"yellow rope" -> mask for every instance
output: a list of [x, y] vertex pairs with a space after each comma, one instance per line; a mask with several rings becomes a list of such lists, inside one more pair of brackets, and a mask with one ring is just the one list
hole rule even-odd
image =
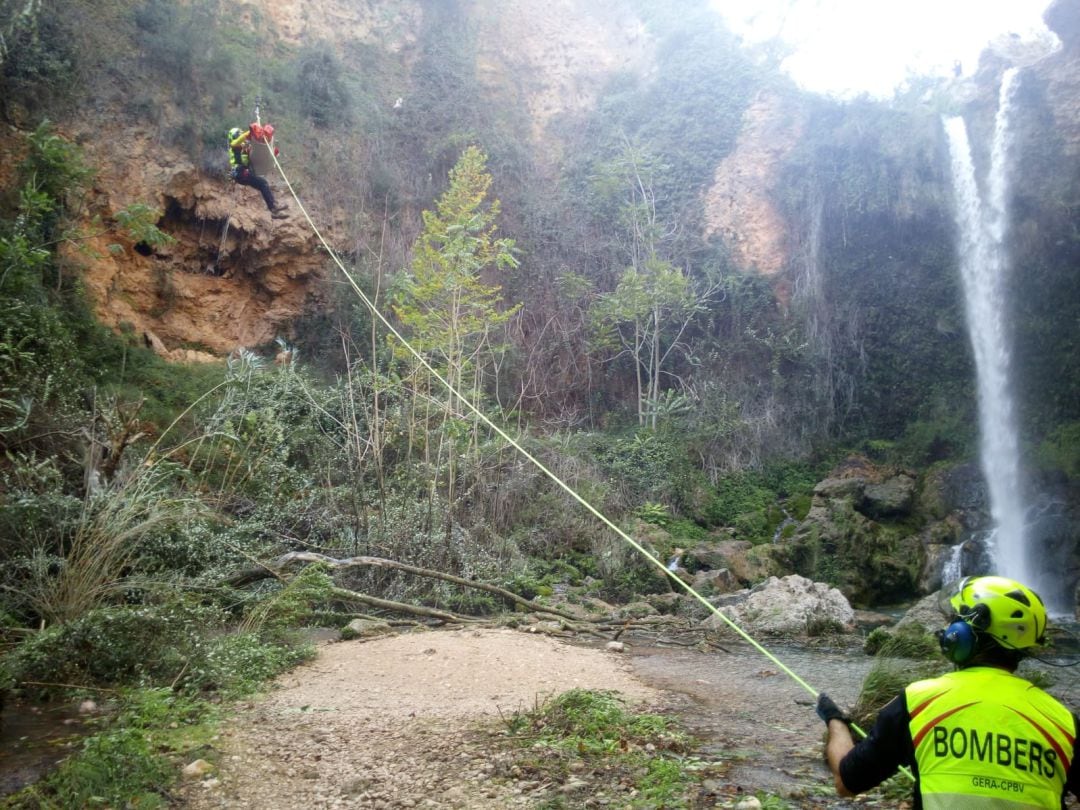
[[[327, 242], [303, 205], [272, 149], [268, 147], [271, 157], [290, 193], [310, 227], [352, 288], [371, 312], [418, 362], [459, 401], [463, 403], [478, 418], [565, 492], [675, 582], [787, 675], [816, 699], [819, 693], [796, 673], [682, 579], [671, 575], [664, 563], [608, 518], [490, 419], [466, 397], [462, 396], [409, 342], [379, 310], [363, 291]], [[864, 738], [867, 734], [852, 722], [851, 727]], [[911, 771], [901, 768], [909, 777]]]

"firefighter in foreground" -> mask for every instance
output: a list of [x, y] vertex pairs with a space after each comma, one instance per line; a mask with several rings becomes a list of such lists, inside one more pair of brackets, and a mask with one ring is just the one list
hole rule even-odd
[[251, 137], [262, 138], [261, 129], [257, 124], [252, 124], [246, 131], [236, 127], [232, 128], [228, 134], [231, 176], [239, 184], [254, 187], [260, 192], [272, 217], [276, 219], [286, 217], [287, 205], [277, 205], [267, 179], [255, 173], [251, 165]]
[[1077, 717], [1059, 701], [1014, 673], [1023, 657], [1045, 642], [1047, 614], [1039, 595], [1020, 583], [1002, 576], [967, 577], [946, 593], [951, 624], [937, 634], [943, 653], [958, 669], [936, 678], [913, 683], [881, 710], [868, 736], [855, 744], [846, 716], [826, 694], [820, 693], [816, 710], [828, 727], [826, 757], [840, 796], [849, 796], [869, 790], [895, 774], [901, 765], [910, 767], [915, 777], [914, 810], [1062, 808], [1066, 791], [1080, 797], [1080, 768], [1073, 767]]

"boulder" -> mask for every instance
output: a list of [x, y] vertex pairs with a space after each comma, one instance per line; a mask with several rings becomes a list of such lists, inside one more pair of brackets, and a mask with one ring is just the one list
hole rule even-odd
[[646, 601], [661, 614], [667, 614], [669, 615], [678, 613], [683, 598], [681, 588], [679, 592], [671, 592], [660, 594], [650, 594], [645, 596]]
[[935, 592], [925, 597], [913, 605], [897, 623], [896, 628], [899, 631], [914, 625], [919, 627], [931, 634], [946, 626], [946, 617], [939, 607], [939, 593]]
[[341, 632], [341, 636], [343, 640], [348, 640], [360, 638], [369, 638], [394, 632], [391, 625], [383, 621], [364, 619], [353, 619]]
[[[716, 542], [705, 542], [684, 553], [681, 558], [686, 570], [697, 576], [704, 572], [727, 570], [733, 581], [730, 586], [725, 586], [728, 591], [734, 588], [756, 584], [769, 576], [779, 572], [768, 545], [755, 546], [748, 541], [736, 540], [723, 540]], [[694, 580], [683, 579], [692, 585]]]
[[885, 525], [869, 518], [856, 509], [856, 503], [850, 498], [827, 499], [816, 496], [810, 511], [790, 540], [776, 543], [772, 548], [772, 557], [780, 565], [810, 579], [834, 581], [849, 599], [862, 605], [889, 604], [909, 598], [915, 591], [918, 574], [922, 569], [923, 549], [916, 534], [903, 524]]
[[693, 578], [692, 586], [695, 590], [706, 595], [710, 593], [727, 593], [740, 589], [740, 584], [730, 570], [726, 568], [715, 570], [701, 571]]
[[856, 501], [861, 500], [867, 484], [866, 480], [862, 478], [826, 478], [814, 486], [814, 497], [829, 499], [850, 498]]
[[916, 491], [916, 483], [914, 478], [906, 474], [899, 474], [880, 483], [868, 484], [863, 491], [863, 498], [860, 511], [870, 517], [879, 518], [905, 515], [910, 512]]
[[[840, 591], [824, 583], [815, 582], [799, 575], [791, 575], [782, 578], [772, 577], [752, 590], [744, 601], [719, 608], [728, 618], [752, 635], [804, 636], [827, 627], [849, 631], [854, 627], [854, 610]], [[704, 624], [711, 629], [723, 629], [727, 625], [716, 616], [711, 616]]]
[[856, 629], [870, 631], [880, 627], [887, 627], [895, 623], [896, 619], [888, 614], [878, 612], [863, 610], [854, 610]]
[[928, 520], [942, 520], [951, 517], [962, 519], [964, 528], [971, 529], [983, 528], [988, 518], [988, 496], [982, 472], [977, 464], [967, 464], [934, 467], [924, 476], [922, 488], [918, 495], [918, 511]]

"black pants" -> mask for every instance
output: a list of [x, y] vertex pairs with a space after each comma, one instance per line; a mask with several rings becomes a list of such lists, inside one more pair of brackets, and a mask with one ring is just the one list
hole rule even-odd
[[275, 200], [269, 185], [268, 181], [264, 178], [255, 174], [247, 167], [240, 167], [234, 171], [233, 177], [238, 184], [250, 186], [256, 188], [261, 194], [269, 211], [273, 211], [275, 207]]

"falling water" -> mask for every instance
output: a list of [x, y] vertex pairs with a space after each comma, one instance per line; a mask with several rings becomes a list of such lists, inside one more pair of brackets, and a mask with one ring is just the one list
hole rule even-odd
[[1009, 354], [1005, 320], [1007, 253], [1009, 116], [1017, 70], [1012, 68], [1003, 75], [984, 201], [980, 195], [964, 120], [959, 117], [947, 118], [944, 125], [949, 139], [959, 239], [959, 254], [968, 326], [976, 364], [982, 467], [989, 489], [991, 513], [995, 525], [994, 560], [998, 572], [1040, 588], [1024, 539], [1024, 511], [1017, 431], [1009, 385]]

